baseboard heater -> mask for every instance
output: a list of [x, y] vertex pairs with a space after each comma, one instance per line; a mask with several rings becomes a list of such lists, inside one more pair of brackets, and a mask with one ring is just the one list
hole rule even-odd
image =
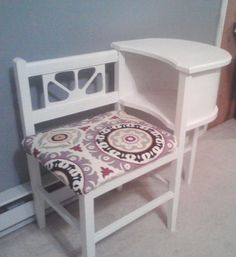
[[[35, 219], [35, 214], [33, 204], [33, 200], [31, 188], [29, 181], [28, 183], [22, 184], [8, 190], [4, 191], [0, 193], [0, 237], [1, 237], [21, 227], [34, 221]], [[76, 198], [74, 193], [62, 183], [49, 174], [44, 176], [43, 177], [43, 182], [47, 180], [47, 183], [43, 183], [46, 190], [51, 193], [55, 200], [62, 202], [66, 204], [75, 200]], [[47, 213], [49, 213], [52, 209], [47, 208]]]

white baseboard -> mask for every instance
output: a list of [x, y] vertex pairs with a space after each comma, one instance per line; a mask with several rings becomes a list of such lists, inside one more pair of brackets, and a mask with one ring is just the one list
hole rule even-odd
[[[17, 202], [32, 194], [31, 188], [29, 183], [24, 183], [26, 184], [19, 185], [11, 189], [4, 191], [0, 193], [0, 208], [3, 208], [5, 206], [10, 206], [10, 207], [0, 214], [0, 237], [5, 235], [21, 227], [34, 221], [35, 219], [35, 214], [32, 200], [28, 200], [24, 202], [18, 204]], [[75, 194], [69, 188], [65, 187], [61, 187], [61, 188], [54, 190], [51, 194], [54, 199], [61, 202], [64, 201], [66, 202], [75, 200]], [[57, 181], [52, 176], [48, 175], [42, 179], [49, 181], [46, 185], [51, 185]], [[16, 202], [16, 204], [11, 207], [10, 204]]]

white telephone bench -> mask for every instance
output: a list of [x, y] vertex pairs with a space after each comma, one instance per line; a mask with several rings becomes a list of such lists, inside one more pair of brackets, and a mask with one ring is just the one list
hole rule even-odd
[[[159, 206], [168, 202], [168, 225], [171, 231], [175, 231], [179, 197], [183, 158], [186, 149], [185, 145], [186, 131], [193, 130], [193, 145], [196, 145], [198, 128], [213, 120], [217, 114], [216, 101], [220, 72], [220, 68], [230, 63], [231, 57], [226, 51], [215, 47], [199, 43], [170, 39], [145, 39], [113, 43], [112, 46], [115, 50], [34, 62], [27, 62], [20, 58], [14, 59], [14, 65], [20, 111], [24, 135], [23, 146], [26, 152], [34, 200], [36, 217], [40, 228], [45, 227], [45, 201], [57, 211], [69, 224], [78, 228], [81, 234], [81, 242], [83, 257], [95, 257], [95, 247], [96, 243], [126, 225]], [[168, 186], [166, 192], [99, 231], [95, 231], [94, 206], [95, 198], [146, 174], [154, 172], [167, 163], [172, 163], [173, 177]], [[40, 164], [48, 170], [79, 196], [80, 218], [79, 222], [61, 205], [54, 200], [41, 183]], [[37, 131], [36, 127], [42, 123], [74, 114], [79, 114], [107, 105], [114, 105], [114, 111], [103, 113], [90, 118], [45, 131]], [[162, 121], [173, 133], [166, 131], [139, 118], [130, 115], [122, 110], [123, 106], [134, 108], [148, 113]], [[108, 83], [108, 67], [112, 62], [115, 67], [115, 85], [113, 91]], [[35, 92], [38, 92], [41, 105], [36, 108], [33, 104]], [[40, 90], [32, 91], [35, 87]]]

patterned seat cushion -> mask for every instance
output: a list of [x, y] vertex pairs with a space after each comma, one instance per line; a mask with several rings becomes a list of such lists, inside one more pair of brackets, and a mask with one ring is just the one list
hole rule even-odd
[[77, 194], [85, 194], [97, 187], [105, 182], [157, 159], [172, 151], [176, 145], [175, 137], [171, 134], [146, 122], [128, 114], [122, 111], [112, 111], [83, 121], [27, 137], [23, 141], [23, 145], [26, 152], [38, 159], [43, 166], [54, 174], [65, 184], [71, 187]]

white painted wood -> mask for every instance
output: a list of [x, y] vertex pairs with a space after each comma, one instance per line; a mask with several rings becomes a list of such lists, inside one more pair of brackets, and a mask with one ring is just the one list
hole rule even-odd
[[225, 21], [226, 14], [227, 12], [228, 0], [223, 0], [221, 1], [220, 16], [218, 24], [216, 37], [215, 44], [215, 45], [219, 47], [221, 46], [221, 44], [223, 33]]
[[85, 195], [81, 195], [79, 198], [80, 218], [81, 237], [82, 253], [82, 257], [95, 257], [95, 231], [94, 210], [94, 198], [89, 194]]
[[34, 110], [33, 113], [32, 122], [35, 124], [66, 116], [74, 114], [88, 110], [94, 109], [98, 107], [105, 106], [107, 105], [116, 103], [118, 100], [118, 94], [115, 92], [110, 92], [103, 95], [99, 94], [93, 94], [90, 96], [80, 100], [61, 103], [56, 104], [43, 109]]
[[[227, 11], [228, 4], [228, 0], [223, 0], [221, 1], [220, 16], [218, 24], [216, 37], [215, 42], [215, 46], [220, 47], [221, 47], [221, 44], [223, 35], [225, 20], [226, 15]], [[193, 145], [191, 154], [190, 159], [190, 164], [188, 172], [188, 177], [187, 181], [189, 185], [190, 184], [192, 179], [194, 164], [193, 166], [194, 162], [196, 153], [197, 143], [198, 140], [197, 135], [196, 135], [195, 135], [192, 143]], [[204, 125], [204, 129], [201, 130], [201, 133], [199, 133], [199, 128], [197, 128], [197, 132], [195, 128], [194, 130], [196, 134], [198, 134], [198, 137], [205, 133], [207, 129], [207, 125], [208, 123], [216, 118], [218, 111], [217, 106], [215, 109], [215, 116], [213, 113], [212, 118], [213, 119], [206, 119], [206, 124]], [[189, 129], [196, 127], [194, 124], [193, 125], [189, 125]]]
[[[173, 102], [170, 101], [171, 98], [169, 98], [170, 105], [168, 105], [173, 107], [174, 108], [167, 107], [169, 108], [165, 110], [163, 106], [158, 106], [158, 100], [156, 101], [157, 105], [152, 104], [148, 99], [150, 95], [152, 99], [155, 95], [158, 95], [158, 92], [152, 94], [148, 91], [146, 97], [144, 97], [141, 95], [135, 94], [129, 95], [126, 97], [121, 97], [120, 102], [122, 105], [148, 113], [160, 120], [164, 125], [172, 130], [174, 130], [174, 115], [175, 105], [171, 103], [176, 102], [176, 99], [173, 99]], [[193, 119], [190, 114], [189, 118], [191, 118], [187, 122], [187, 126], [186, 130], [188, 131], [194, 129], [192, 128], [203, 126], [201, 125], [207, 124], [214, 120], [217, 116], [218, 110], [217, 106], [213, 106], [215, 107], [211, 109], [211, 111]], [[164, 94], [162, 94], [164, 100], [165, 99], [169, 97]], [[190, 101], [189, 104], [191, 104]]]
[[174, 196], [173, 201], [169, 203], [168, 207], [168, 216], [167, 222], [168, 226], [173, 233], [176, 229], [176, 225], [178, 210], [181, 179], [182, 170], [185, 147], [186, 131], [187, 111], [186, 104], [188, 97], [190, 91], [191, 93], [191, 89], [188, 84], [191, 83], [192, 77], [184, 75], [183, 73], [179, 73], [178, 90], [177, 103], [176, 107], [175, 128], [174, 132], [177, 139], [177, 143], [178, 143], [177, 147], [178, 149], [176, 161], [172, 162], [173, 172], [175, 172], [175, 176], [174, 180], [171, 180], [169, 184], [169, 190], [174, 191]]
[[226, 51], [222, 49], [210, 45], [197, 42], [175, 39], [150, 38], [146, 39], [124, 41], [116, 42], [112, 43], [112, 47], [120, 51], [128, 52], [150, 57], [154, 58], [169, 64], [175, 69], [184, 73], [191, 74], [208, 70], [219, 68], [224, 66], [230, 63], [231, 59], [230, 54]]
[[[102, 185], [88, 194], [79, 197], [80, 211], [80, 225], [83, 257], [95, 257], [95, 243], [162, 204], [169, 202], [168, 224], [172, 232], [176, 229], [181, 177], [184, 153], [186, 152], [185, 143], [186, 131], [204, 124], [215, 116], [217, 111], [215, 104], [220, 68], [230, 62], [230, 55], [224, 50], [204, 44], [180, 40], [166, 39], [146, 39], [114, 43], [113, 46], [120, 51], [109, 51], [78, 56], [28, 63], [20, 59], [15, 59], [15, 71], [17, 76], [18, 94], [20, 102], [22, 119], [25, 135], [34, 132], [34, 126], [42, 122], [110, 104], [115, 104], [115, 108], [122, 109], [122, 104], [136, 108], [157, 117], [174, 130], [178, 144], [177, 149], [154, 162], [142, 166], [134, 171], [128, 172]], [[151, 172], [168, 163], [172, 163], [174, 178], [169, 184], [169, 190], [158, 198], [150, 202], [101, 230], [95, 234], [94, 207], [94, 199], [100, 195], [105, 193], [145, 174]], [[70, 224], [74, 226], [77, 222], [58, 203], [53, 201], [47, 192], [43, 189], [38, 166], [30, 156], [28, 159], [32, 190], [34, 194], [35, 210], [39, 227], [45, 227], [45, 200]], [[55, 80], [56, 73], [71, 71], [78, 75], [79, 70], [84, 68], [95, 68], [95, 73], [88, 80], [83, 90], [78, 89], [78, 78], [74, 81], [76, 89], [71, 91]], [[32, 110], [28, 77], [39, 74], [43, 78], [45, 98], [45, 107], [37, 110]], [[50, 103], [47, 91], [49, 82], [53, 82], [60, 88], [70, 95], [64, 100], [54, 103]], [[115, 62], [115, 91], [109, 93], [105, 90], [106, 86], [104, 65], [111, 62]], [[97, 74], [101, 74], [103, 83], [102, 91], [91, 95], [86, 93], [86, 89]], [[166, 80], [161, 81], [160, 76], [165, 74]], [[155, 98], [159, 95], [161, 103]], [[158, 84], [162, 90], [158, 93]], [[192, 144], [192, 153], [196, 153]]]
[[190, 158], [188, 171], [187, 176], [187, 183], [190, 184], [191, 184], [193, 173], [194, 166], [195, 162], [197, 146], [199, 135], [199, 128], [195, 128], [192, 133], [191, 138], [191, 145], [192, 145]]
[[56, 73], [67, 70], [67, 71], [77, 69], [82, 69], [91, 67], [96, 66], [101, 64], [112, 63], [117, 61], [117, 52], [113, 50], [108, 51], [98, 52], [86, 54], [74, 56], [58, 58], [46, 60], [31, 62], [27, 64], [27, 75], [30, 76], [34, 76], [46, 74], [51, 73]]
[[204, 119], [206, 117], [210, 117], [210, 116], [214, 117], [219, 83], [220, 70], [218, 68], [217, 70], [213, 70], [203, 73], [192, 75], [192, 78], [188, 85], [191, 89], [186, 100], [187, 116], [187, 126], [193, 127], [193, 124], [198, 124], [194, 126], [199, 128], [199, 121]]
[[34, 126], [31, 121], [32, 117], [32, 109], [31, 98], [29, 82], [27, 72], [27, 64], [25, 60], [19, 58], [15, 58], [13, 61], [14, 65], [14, 71], [16, 83], [17, 95], [19, 103], [19, 107], [23, 132], [24, 136], [28, 135], [33, 134], [35, 133], [35, 129]]
[[[121, 74], [119, 80], [120, 86], [119, 91], [120, 103], [125, 106], [140, 110], [148, 113], [165, 123], [163, 124], [174, 131], [175, 115], [175, 110], [177, 98], [177, 89], [178, 73], [167, 67], [154, 59], [144, 57], [140, 58], [138, 55], [124, 53], [121, 58], [126, 58], [126, 62], [122, 61], [122, 64], [119, 64], [119, 74]], [[218, 110], [216, 106], [216, 101], [219, 83], [220, 69], [193, 74], [194, 80], [191, 81], [192, 90], [189, 94], [186, 105], [188, 110], [187, 125], [187, 130], [204, 125], [215, 119]]]
[[[206, 119], [205, 118], [206, 123], [201, 131], [201, 133], [199, 133], [199, 128], [198, 128], [194, 129], [194, 131], [197, 135], [194, 136], [192, 143], [193, 145], [191, 154], [190, 159], [190, 161], [188, 173], [187, 183], [190, 184], [192, 180], [193, 171], [195, 158], [197, 146], [198, 137], [205, 133], [207, 130], [207, 124], [213, 120], [217, 117], [218, 109], [216, 106], [215, 111], [215, 116], [212, 112], [212, 118]], [[221, 47], [221, 44], [223, 35], [225, 20], [226, 15], [227, 11], [228, 4], [228, 0], [223, 0], [221, 1], [220, 16], [217, 29], [217, 30], [215, 42], [215, 46], [220, 47]], [[189, 125], [189, 129], [196, 127], [193, 123], [192, 125]]]
[[168, 202], [169, 200], [173, 199], [174, 195], [173, 192], [169, 191], [157, 198], [148, 202], [148, 203], [139, 208], [124, 216], [118, 220], [109, 225], [102, 229], [97, 232], [96, 231], [95, 240], [97, 242], [101, 240], [130, 223], [141, 217], [164, 203]]
[[68, 211], [52, 198], [50, 195], [43, 187], [39, 186], [38, 185], [37, 190], [38, 192], [49, 205], [65, 220], [68, 224], [72, 226], [72, 227], [79, 228], [79, 224], [77, 219], [72, 216]]
[[37, 188], [42, 185], [41, 177], [40, 168], [39, 164], [36, 159], [31, 156], [27, 154], [27, 159], [28, 167], [30, 178], [31, 186], [33, 195], [35, 212], [39, 228], [44, 228], [46, 224], [45, 217], [45, 204], [44, 200], [40, 194], [38, 193]]
[[94, 72], [82, 88], [78, 86], [80, 85], [78, 77], [80, 73], [81, 69], [75, 69], [70, 71], [73, 71], [74, 79], [74, 85], [73, 83], [74, 89], [70, 90], [56, 80], [56, 74], [59, 74], [57, 73], [50, 73], [42, 75], [43, 86], [44, 94], [44, 99], [45, 105], [46, 107], [53, 106], [57, 106], [62, 104], [62, 101], [54, 102], [50, 101], [49, 90], [49, 86], [51, 82], [68, 95], [66, 99], [63, 99], [63, 104], [66, 104], [67, 102], [76, 101], [78, 102], [78, 99], [82, 99], [88, 97], [87, 90], [97, 76], [100, 75], [102, 78], [102, 82], [101, 89], [98, 93], [93, 93], [93, 95], [104, 95], [106, 92], [106, 85], [105, 76], [106, 78], [105, 69], [105, 64], [101, 65], [93, 66]]

